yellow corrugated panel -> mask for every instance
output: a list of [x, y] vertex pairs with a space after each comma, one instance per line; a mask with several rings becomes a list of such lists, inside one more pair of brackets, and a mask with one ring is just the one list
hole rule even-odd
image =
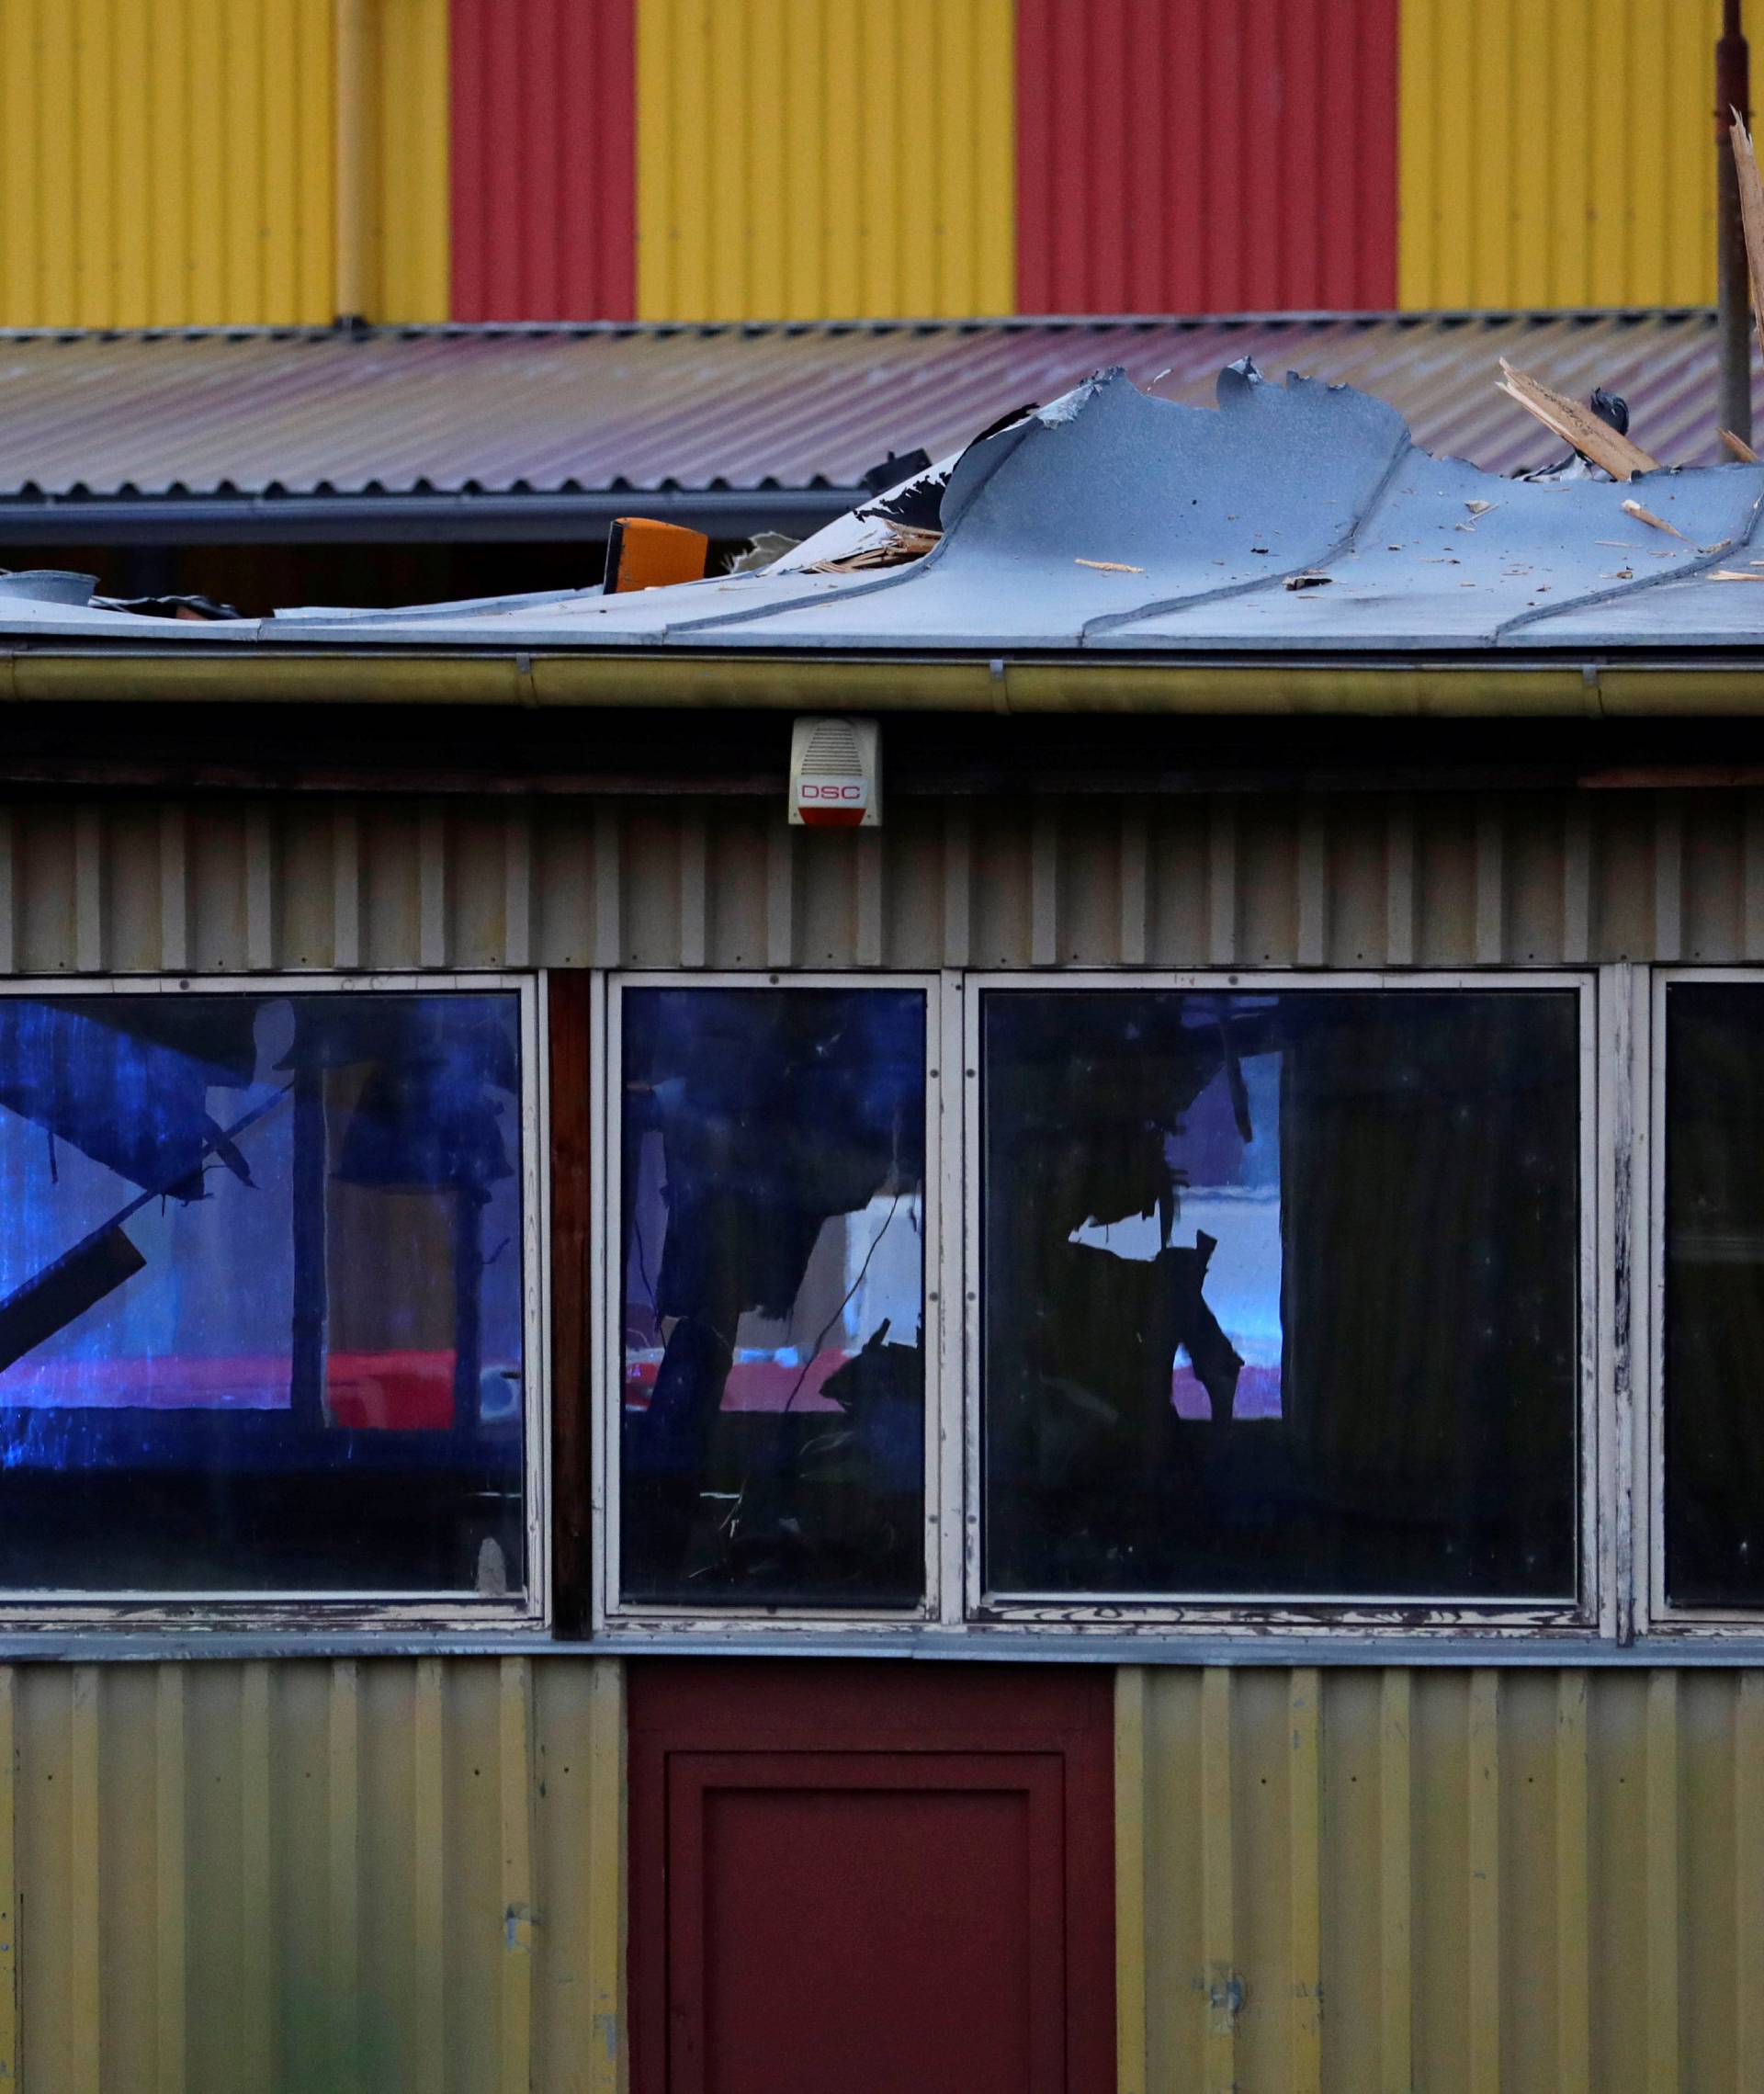
[[1405, 309], [1682, 305], [1711, 302], [1714, 294], [1713, 56], [1720, 13], [1718, 0], [1552, 0], [1543, 7], [1508, 0], [1401, 0], [1399, 297]]
[[1246, 1669], [1154, 1669], [1123, 1675], [1117, 1691], [1118, 1900], [1123, 2094], [1254, 2087], [1300, 2094], [1405, 2094], [1416, 2087], [1488, 2094], [1657, 2094], [1754, 2084], [1764, 1998], [1764, 1674], [1735, 1670]]
[[370, 233], [374, 289], [368, 317], [389, 322], [435, 322], [449, 316], [449, 226], [448, 12], [447, 0], [376, 0], [372, 21], [377, 37], [379, 78], [371, 103], [376, 121], [374, 195], [378, 220]]
[[645, 319], [701, 319], [927, 316], [1005, 312], [1012, 309], [1014, 264], [1014, 11], [1011, 0], [638, 0], [639, 311]]
[[127, 2088], [234, 2094], [245, 2088], [334, 2094], [444, 2094], [445, 2088], [614, 2094], [622, 2084], [622, 1695], [616, 1661], [504, 1658], [0, 1668], [0, 2086], [96, 2094]]
[[0, 164], [7, 217], [0, 246], [0, 325], [95, 326], [322, 323], [332, 317], [331, 0], [6, 0], [0, 7]]
[[[335, 96], [333, 0], [6, 0], [0, 6], [0, 171], [7, 219], [0, 247], [0, 326], [119, 327], [220, 324], [324, 324], [335, 316]], [[368, 96], [368, 318], [444, 320], [448, 309], [447, 0], [374, 0]]]

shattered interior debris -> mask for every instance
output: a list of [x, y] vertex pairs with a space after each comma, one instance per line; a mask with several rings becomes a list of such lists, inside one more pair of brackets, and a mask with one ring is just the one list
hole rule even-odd
[[518, 1004], [512, 993], [21, 996], [0, 999], [0, 1178], [9, 1226], [0, 1255], [0, 1576], [14, 1590], [510, 1591], [526, 1580], [523, 1235]]
[[925, 1004], [918, 990], [631, 988], [623, 993], [622, 1268], [624, 1273], [622, 1579], [626, 1594], [684, 1605], [714, 1598], [813, 1605], [910, 1604], [923, 1592]]
[[1571, 991], [1245, 993], [994, 989], [983, 994], [983, 1399], [988, 1590], [998, 1592], [1258, 1594], [1284, 1590], [1494, 1599], [1572, 1593], [1577, 1360], [1577, 1010]]

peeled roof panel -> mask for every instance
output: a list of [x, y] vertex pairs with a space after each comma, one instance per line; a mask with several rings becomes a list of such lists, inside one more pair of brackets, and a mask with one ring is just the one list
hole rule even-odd
[[23, 492], [164, 495], [175, 489], [358, 492], [372, 483], [392, 492], [571, 489], [850, 486], [890, 450], [947, 453], [1009, 408], [1055, 399], [1101, 366], [1116, 365], [1164, 399], [1208, 405], [1218, 368], [1248, 353], [1276, 377], [1290, 369], [1357, 387], [1392, 403], [1423, 447], [1504, 471], [1548, 459], [1551, 439], [1494, 388], [1501, 354], [1576, 396], [1600, 383], [1630, 399], [1637, 441], [1669, 463], [1717, 463], [1713, 316], [1699, 313], [783, 326], [202, 335], [0, 335], [0, 498]]
[[[1146, 395], [1118, 368], [1104, 371], [963, 452], [943, 494], [944, 536], [923, 558], [891, 569], [733, 576], [619, 595], [509, 597], [359, 616], [320, 612], [252, 625], [171, 629], [302, 645], [913, 655], [944, 649], [971, 654], [1312, 655], [1540, 649], [1764, 645], [1764, 594], [1714, 574], [1748, 572], [1764, 498], [1764, 465], [1657, 470], [1623, 485], [1577, 473], [1546, 481], [1501, 480], [1419, 448], [1393, 408], [1353, 390], [1297, 379], [1277, 386], [1238, 366], [1218, 375], [1219, 406], [1209, 411]], [[43, 629], [32, 612], [12, 620], [0, 602], [0, 630]], [[112, 629], [150, 635], [149, 622], [117, 619]]]

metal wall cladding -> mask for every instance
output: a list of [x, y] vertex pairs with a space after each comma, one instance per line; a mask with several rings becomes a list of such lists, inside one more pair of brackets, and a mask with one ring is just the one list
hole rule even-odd
[[[81, 328], [323, 324], [335, 317], [335, 51], [330, 0], [9, 0], [0, 10], [0, 177], [8, 202], [6, 238], [0, 242], [0, 325]], [[370, 317], [393, 320], [445, 319], [447, 312], [447, 0], [375, 0], [370, 40]]]
[[1119, 1676], [1117, 1753], [1121, 2087], [1125, 2094], [1170, 2094], [1186, 2088], [1438, 2090], [1438, 2094], [1658, 2094], [1750, 2085], [1764, 2023], [1764, 1676], [1755, 1672], [1408, 1670], [1132, 1671]]
[[872, 0], [857, 8], [842, 0], [638, 0], [638, 312], [646, 319], [768, 318], [977, 315], [1011, 310], [1013, 270], [1013, 10], [1010, 0]]
[[1764, 960], [1764, 795], [1741, 790], [1683, 794], [1611, 790], [1570, 795], [1198, 795], [1128, 800], [891, 801], [884, 829], [850, 835], [786, 829], [781, 795], [717, 802], [411, 800], [21, 804], [0, 813], [0, 974], [582, 967], [846, 967], [1559, 965], [1613, 959], [1730, 962]]
[[1513, 7], [1499, 0], [1402, 0], [1400, 303], [1408, 308], [1686, 305], [1712, 301], [1715, 291], [1713, 54], [1721, 10], [1716, 0], [1554, 0], [1547, 7]]
[[1018, 310], [1025, 312], [1112, 313], [1389, 308], [1396, 300], [1397, 0], [1233, 0], [1201, 7], [1172, 0], [1018, 0]]
[[109, 327], [220, 323], [315, 323], [333, 317], [334, 232], [332, 4], [325, 0], [8, 0], [0, 12], [0, 176], [7, 200], [6, 235], [0, 242], [0, 322], [13, 326]]
[[374, 80], [369, 84], [373, 119], [371, 193], [376, 209], [369, 240], [370, 295], [368, 319], [413, 322], [443, 320], [449, 313], [449, 48], [447, 0], [375, 0], [369, 13]]
[[619, 2085], [622, 1715], [619, 1667], [609, 1659], [435, 1658], [22, 1666], [0, 1673], [0, 2079], [44, 2094], [140, 2089], [301, 2094], [582, 2094]]
[[603, 0], [585, 7], [562, 0], [451, 0], [452, 316], [459, 322], [629, 318], [636, 311], [635, 89], [635, 0]]

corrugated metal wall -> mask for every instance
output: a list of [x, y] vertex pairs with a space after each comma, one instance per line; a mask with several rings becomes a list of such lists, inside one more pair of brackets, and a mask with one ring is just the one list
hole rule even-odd
[[1012, 0], [872, 0], [855, 8], [846, 0], [638, 0], [638, 311], [647, 319], [985, 314], [1010, 311], [1014, 285]]
[[[1174, 0], [372, 0], [368, 310], [378, 320], [752, 319], [1118, 311], [1690, 304], [1713, 298], [1713, 50], [1719, 0], [1290, 0], [1190, 6]], [[334, 317], [336, 119], [331, 0], [9, 0], [0, 11], [0, 165], [8, 213], [0, 255], [0, 326], [323, 323]]]
[[369, 241], [371, 288], [368, 317], [387, 322], [443, 320], [449, 311], [449, 49], [447, 0], [373, 0], [370, 17], [377, 76], [371, 85], [375, 135], [370, 143], [376, 217]]
[[[775, 799], [591, 802], [23, 800], [0, 812], [0, 972], [571, 965], [1488, 964], [1764, 956], [1764, 793], [1474, 795], [895, 801], [877, 833], [793, 833]], [[1193, 2086], [1480, 2094], [1743, 2087], [1764, 2043], [1764, 1674], [1563, 1671], [1136, 1670], [1123, 1676], [1118, 1745], [1123, 2088], [1174, 2094]], [[572, 2090], [617, 2085], [605, 2022], [618, 1999], [619, 1686], [607, 1662], [558, 1658], [21, 1667], [0, 1674], [0, 2057], [34, 2094], [142, 2089]]]
[[628, 318], [635, 311], [635, 0], [600, 0], [593, 6], [571, 6], [568, 0], [451, 0], [452, 316], [458, 321]]
[[1684, 796], [1609, 791], [1513, 796], [1170, 797], [1153, 800], [892, 802], [886, 828], [852, 836], [787, 830], [772, 798], [666, 806], [646, 799], [579, 802], [250, 800], [170, 805], [29, 802], [0, 809], [0, 973], [568, 966], [868, 966], [1557, 964], [1619, 957], [1725, 961], [1764, 957], [1764, 795], [1738, 791]]
[[7, 0], [0, 9], [0, 173], [6, 206], [0, 246], [0, 325], [114, 327], [219, 323], [323, 323], [333, 316], [334, 190], [332, 177], [332, 0]]
[[1514, 7], [1500, 0], [1403, 0], [1400, 35], [1402, 75], [1400, 301], [1405, 308], [1685, 305], [1712, 302], [1715, 290], [1713, 50], [1721, 11], [1717, 0], [1553, 0], [1547, 7]]
[[1018, 0], [1017, 309], [1033, 313], [1211, 312], [1285, 308], [1368, 310], [1396, 303], [1397, 0], [1230, 0], [1203, 7], [1172, 6], [1168, 0], [1093, 0], [1080, 8], [1055, 0]]
[[1121, 2077], [1123, 2094], [1182, 2094], [1194, 2088], [1448, 2094], [1691, 2094], [1756, 2086], [1764, 2029], [1764, 1674], [1737, 1672], [1415, 1670], [1125, 1671], [1118, 1683]]
[[617, 1664], [575, 1658], [30, 1666], [0, 1670], [0, 2083], [36, 2094], [582, 2094], [618, 2087], [622, 1704]]

